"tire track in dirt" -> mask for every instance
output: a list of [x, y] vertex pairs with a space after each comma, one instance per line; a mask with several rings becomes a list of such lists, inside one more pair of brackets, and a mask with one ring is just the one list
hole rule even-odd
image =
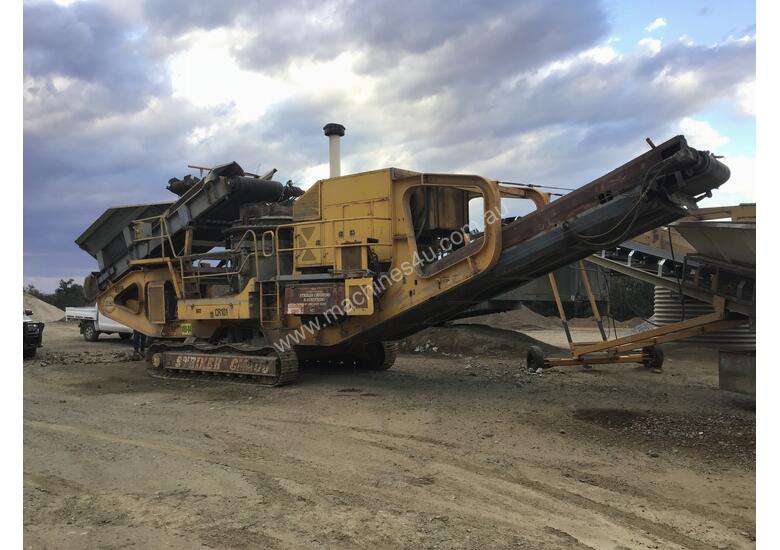
[[[385, 501], [410, 502], [410, 490], [414, 492], [413, 504], [408, 508], [421, 513], [444, 506], [449, 513], [472, 517], [475, 523], [487, 520], [513, 530], [526, 518], [541, 506], [543, 501], [531, 492], [526, 491], [525, 498], [521, 501], [514, 498], [499, 505], [494, 503], [497, 492], [491, 491], [484, 495], [478, 508], [470, 504], [447, 503], [445, 495], [440, 494], [444, 487], [438, 486], [433, 490], [428, 484], [416, 487], [408, 483], [405, 487], [377, 487], [375, 494], [368, 498], [376, 504], [373, 508], [379, 508]], [[214, 460], [211, 456], [180, 446], [141, 439], [119, 436], [105, 431], [33, 420], [28, 420], [24, 422], [28, 427], [90, 438], [104, 443], [126, 445], [157, 452], [163, 452], [187, 459], [203, 461], [211, 464], [234, 469], [248, 474], [268, 476], [268, 469], [259, 468], [250, 461], [241, 459]], [[460, 494], [475, 493], [474, 489], [485, 483], [483, 478], [467, 482], [465, 488], [457, 488], [464, 485], [463, 479], [450, 475], [448, 494], [454, 490]], [[317, 475], [307, 474], [308, 479], [298, 479], [298, 484], [316, 483], [320, 476], [319, 467], [315, 466], [312, 471]], [[450, 465], [438, 463], [437, 468], [444, 469]], [[371, 435], [378, 435], [381, 430], [372, 430]], [[413, 441], [402, 434], [395, 434], [406, 440]], [[301, 467], [299, 473], [307, 469]], [[334, 429], [343, 430], [343, 426]], [[465, 489], [467, 493], [460, 493]]]
[[[543, 508], [551, 515], [560, 516], [561, 521], [586, 510], [593, 516], [592, 520], [604, 520], [614, 525], [608, 530], [619, 531], [618, 527], [624, 527], [628, 535], [622, 543], [631, 544], [636, 543], [635, 537], [638, 532], [645, 532], [649, 537], [648, 544], [663, 544], [667, 549], [670, 543], [682, 548], [707, 549], [712, 547], [711, 543], [698, 540], [666, 524], [654, 521], [597, 500], [526, 477], [516, 473], [510, 474], [494, 472], [488, 473], [485, 469], [477, 468], [471, 462], [464, 462], [447, 453], [447, 462], [427, 463], [443, 473], [447, 472], [449, 481], [455, 485], [462, 485], [465, 479], [475, 476], [466, 487], [452, 489], [457, 493], [475, 495], [476, 488], [483, 488], [488, 484], [498, 493], [511, 497], [516, 504], [522, 500], [524, 507], [529, 507], [531, 511]], [[262, 419], [261, 423], [277, 423], [309, 425], [313, 424], [329, 429], [342, 436], [349, 432], [371, 436], [386, 437], [450, 450], [459, 447], [452, 443], [428, 437], [319, 421], [279, 419]], [[406, 454], [403, 449], [395, 448], [382, 441], [357, 437], [362, 441], [385, 451]], [[492, 510], [492, 519], [502, 521], [503, 507]], [[591, 522], [582, 522], [585, 533], [593, 533]], [[514, 486], [509, 490], [497, 487], [496, 481]], [[487, 503], [494, 500], [495, 495], [485, 494], [483, 500]], [[486, 514], [490, 508], [483, 507], [481, 511]], [[571, 525], [571, 530], [577, 531], [576, 525]], [[686, 512], [698, 512], [686, 508]], [[518, 487], [523, 489], [518, 496]], [[578, 540], [588, 537], [583, 535]], [[705, 514], [712, 511], [704, 510]]]
[[[499, 479], [528, 487], [564, 502], [577, 501], [583, 507], [598, 511], [607, 517], [614, 517], [626, 525], [642, 529], [649, 533], [658, 533], [670, 541], [693, 548], [706, 546], [667, 526], [623, 511], [581, 495], [549, 486], [527, 478], [509, 478], [504, 474]], [[209, 453], [198, 453], [189, 448], [170, 444], [112, 435], [107, 432], [26, 419], [25, 423], [35, 427], [76, 435], [83, 435], [109, 443], [122, 444], [168, 453], [221, 466], [257, 473], [265, 473], [246, 460], [232, 458], [227, 460], [214, 460], [213, 455]], [[458, 448], [456, 444], [429, 437], [334, 423], [289, 419], [261, 419], [260, 424], [278, 423], [321, 426], [342, 435], [345, 431], [372, 436], [385, 437], [449, 449]], [[379, 448], [386, 452], [406, 453], [403, 449], [396, 448], [384, 442], [358, 437], [358, 440]], [[621, 488], [610, 482], [602, 484], [596, 480], [596, 486], [622, 493]], [[736, 527], [741, 518], [731, 515], [731, 526]], [[484, 470], [473, 470], [467, 466], [464, 470], [484, 476]], [[687, 511], [710, 514], [711, 510], [692, 510], [688, 506]], [[657, 503], [663, 503], [663, 499], [656, 498]]]
[[[700, 549], [711, 548], [711, 543], [700, 541], [673, 528], [578, 494], [517, 473], [500, 472], [480, 466], [453, 454], [456, 444], [429, 437], [334, 423], [283, 419], [261, 419], [255, 422], [264, 425], [313, 425], [331, 432], [330, 442], [335, 445], [337, 439], [351, 439], [352, 443], [338, 441], [353, 446], [371, 445], [384, 453], [392, 453], [406, 459], [410, 450], [387, 445], [382, 439], [401, 440], [412, 449], [420, 445], [433, 452], [437, 459], [426, 462], [428, 470], [434, 471], [434, 481], [412, 490], [413, 483], [407, 481], [407, 487], [379, 487], [371, 499], [379, 505], [387, 499], [404, 501], [410, 490], [416, 491], [413, 508], [421, 512], [445, 506], [451, 513], [504, 525], [513, 531], [531, 516], [543, 516], [542, 522], [555, 531], [549, 533], [557, 537], [564, 532], [583, 545], [609, 543], [636, 544], [638, 535], [647, 545], [660, 544], [667, 549], [673, 545], [685, 548]], [[112, 444], [128, 445], [157, 452], [163, 452], [187, 459], [201, 461], [255, 475], [268, 476], [268, 469], [260, 467], [250, 459], [226, 455], [215, 461], [213, 453], [201, 452], [174, 444], [120, 436], [105, 431], [28, 419], [24, 424], [31, 428], [81, 436]], [[479, 507], [445, 501], [449, 494], [467, 494], [479, 500]], [[314, 465], [312, 478], [298, 482], [316, 484], [321, 467]], [[611, 534], [609, 540], [598, 537], [597, 532]], [[288, 431], [287, 438], [306, 436]], [[315, 499], [316, 504], [326, 504], [325, 500]]]
[[447, 448], [456, 448], [460, 445], [446, 441], [425, 436], [421, 436], [412, 434], [406, 434], [344, 424], [332, 423], [307, 419], [303, 420], [297, 419], [277, 419], [264, 418], [261, 422], [274, 423], [283, 423], [303, 425], [315, 425], [337, 430], [348, 430], [363, 433], [390, 437], [409, 440]]
[[[712, 548], [712, 543], [698, 540], [666, 524], [655, 522], [619, 508], [537, 480], [529, 478], [515, 472], [510, 474], [506, 473], [490, 472], [490, 476], [500, 482], [507, 483], [518, 488], [522, 488], [521, 493], [530, 490], [554, 500], [557, 504], [552, 507], [559, 515], [562, 510], [568, 509], [573, 513], [586, 511], [597, 517], [605, 519], [634, 533], [641, 531], [656, 539], [658, 543], [672, 543], [684, 548], [707, 550]], [[470, 464], [461, 464], [456, 466], [448, 465], [462, 470], [453, 474], [458, 477], [463, 476], [463, 472], [469, 472], [480, 477], [489, 479], [488, 474], [485, 470], [476, 468]], [[668, 548], [667, 544], [663, 548]]]
[[651, 489], [646, 488], [640, 489], [628, 483], [614, 478], [599, 474], [566, 467], [559, 467], [555, 468], [565, 477], [571, 478], [600, 490], [625, 495], [647, 503], [655, 504], [661, 509], [668, 509], [690, 512], [705, 517], [711, 517], [716, 514], [720, 522], [737, 531], [745, 530], [745, 519], [741, 516], [689, 502], [684, 502], [678, 499], [672, 494], [661, 494]]
[[107, 443], [126, 445], [149, 450], [167, 453], [186, 458], [203, 461], [216, 465], [256, 473], [263, 473], [262, 471], [245, 464], [243, 460], [215, 460], [210, 453], [200, 453], [186, 447], [140, 439], [117, 436], [107, 432], [61, 424], [53, 424], [48, 422], [35, 420], [25, 420], [24, 424], [31, 427], [64, 434], [84, 436]]
[[[711, 516], [716, 515], [727, 526], [736, 532], [751, 531], [745, 524], [745, 518], [691, 503], [676, 502], [672, 496], [664, 496], [650, 491], [637, 489], [608, 477], [595, 474], [576, 471], [576, 475], [572, 476], [572, 469], [556, 468], [561, 472], [600, 489], [619, 495], [641, 499], [650, 504], [654, 504], [660, 512], [669, 513], [670, 503], [682, 513], [700, 516], [697, 520], [705, 519], [709, 524]], [[584, 495], [547, 486], [559, 500], [577, 500], [588, 508], [605, 512], [613, 510], [616, 518], [626, 525], [632, 525], [649, 533], [659, 535], [684, 547], [697, 548], [709, 548], [710, 544], [695, 539], [664, 523], [651, 520], [609, 505], [602, 501]], [[449, 449], [460, 449], [462, 445], [429, 437], [327, 422], [289, 419], [263, 419], [263, 422], [274, 422], [300, 424], [314, 424], [341, 432], [348, 431], [416, 442]], [[384, 450], [404, 453], [403, 449], [392, 446], [383, 441], [374, 441], [370, 439], [363, 439], [366, 443]], [[550, 468], [548, 464], [537, 464], [541, 467]], [[543, 485], [533, 485], [541, 490]], [[531, 479], [525, 479], [527, 484], [531, 483]]]

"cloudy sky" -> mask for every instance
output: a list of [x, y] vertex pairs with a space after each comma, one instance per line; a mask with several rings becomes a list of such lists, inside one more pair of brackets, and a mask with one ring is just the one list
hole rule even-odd
[[576, 188], [644, 151], [646, 135], [658, 142], [682, 132], [693, 146], [723, 154], [734, 175], [710, 204], [755, 201], [755, 3], [726, 1], [451, 0], [403, 2], [391, 0], [210, 1], [180, 0], [136, 2], [106, 1], [30, 1], [24, 3], [24, 280], [50, 291], [61, 277], [80, 280], [97, 265], [72, 242], [107, 206], [173, 200], [165, 188], [168, 178], [187, 174], [186, 164], [212, 165], [234, 160], [253, 173], [278, 167], [281, 181], [292, 179], [305, 187], [327, 175], [327, 144], [320, 128], [333, 120], [345, 124], [344, 173], [394, 166], [423, 171], [478, 173], [491, 178]]

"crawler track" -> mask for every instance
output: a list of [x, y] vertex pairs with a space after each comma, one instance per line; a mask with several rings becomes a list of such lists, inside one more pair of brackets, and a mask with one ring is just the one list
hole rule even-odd
[[[149, 372], [152, 376], [171, 379], [220, 379], [232, 382], [249, 383], [273, 387], [293, 383], [298, 377], [298, 361], [294, 351], [278, 352], [275, 348], [266, 346], [254, 346], [247, 344], [226, 344], [216, 345], [204, 343], [187, 344], [179, 343], [155, 342], [148, 348], [146, 357], [150, 364]], [[225, 368], [213, 367], [208, 369], [194, 368], [166, 368], [166, 353], [186, 359], [194, 365], [210, 359], [222, 359], [244, 356], [248, 359], [272, 356], [276, 358], [273, 372], [258, 374], [242, 371], [236, 371]]]
[[396, 360], [398, 347], [396, 342], [377, 342], [368, 345], [360, 352], [350, 353], [343, 355], [329, 356], [303, 359], [299, 361], [302, 366], [341, 367], [348, 367], [355, 368], [359, 370], [371, 370], [382, 371], [390, 369]]

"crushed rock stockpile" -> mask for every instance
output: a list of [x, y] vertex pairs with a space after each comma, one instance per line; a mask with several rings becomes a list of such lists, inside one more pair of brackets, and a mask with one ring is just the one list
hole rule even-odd
[[449, 326], [435, 327], [430, 327], [399, 342], [399, 348], [405, 352], [422, 352], [460, 355], [469, 354], [493, 356], [508, 355], [524, 358], [530, 346], [537, 345], [546, 352], [561, 351], [556, 348], [519, 332], [478, 324], [465, 324], [461, 323]]
[[476, 324], [505, 329], [518, 330], [547, 329], [562, 327], [560, 321], [557, 317], [547, 317], [536, 313], [522, 305], [521, 308], [501, 313], [497, 313], [478, 316], [463, 319], [453, 322], [456, 324]]
[[24, 293], [23, 297], [24, 309], [33, 311], [32, 319], [46, 323], [47, 322], [54, 322], [62, 320], [65, 316], [65, 312], [58, 308], [39, 299], [34, 296], [27, 293]]
[[[545, 316], [537, 313], [522, 305], [520, 309], [499, 313], [489, 314], [457, 320], [454, 324], [470, 324], [475, 323], [498, 328], [516, 330], [533, 330], [562, 329], [561, 322], [559, 316]], [[585, 318], [568, 318], [569, 327], [576, 328], [589, 328], [596, 329], [596, 322], [593, 316]], [[632, 328], [644, 322], [640, 317], [624, 321], [616, 321], [615, 325], [620, 328]], [[604, 316], [603, 321], [605, 325], [612, 326], [612, 321]]]

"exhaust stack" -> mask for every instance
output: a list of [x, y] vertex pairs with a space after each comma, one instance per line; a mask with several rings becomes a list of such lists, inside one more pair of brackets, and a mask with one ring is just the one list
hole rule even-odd
[[343, 125], [336, 123], [328, 123], [323, 128], [324, 133], [329, 139], [329, 147], [330, 177], [333, 178], [341, 175], [341, 169], [340, 162], [341, 158], [340, 149], [340, 139], [345, 133], [345, 128]]

